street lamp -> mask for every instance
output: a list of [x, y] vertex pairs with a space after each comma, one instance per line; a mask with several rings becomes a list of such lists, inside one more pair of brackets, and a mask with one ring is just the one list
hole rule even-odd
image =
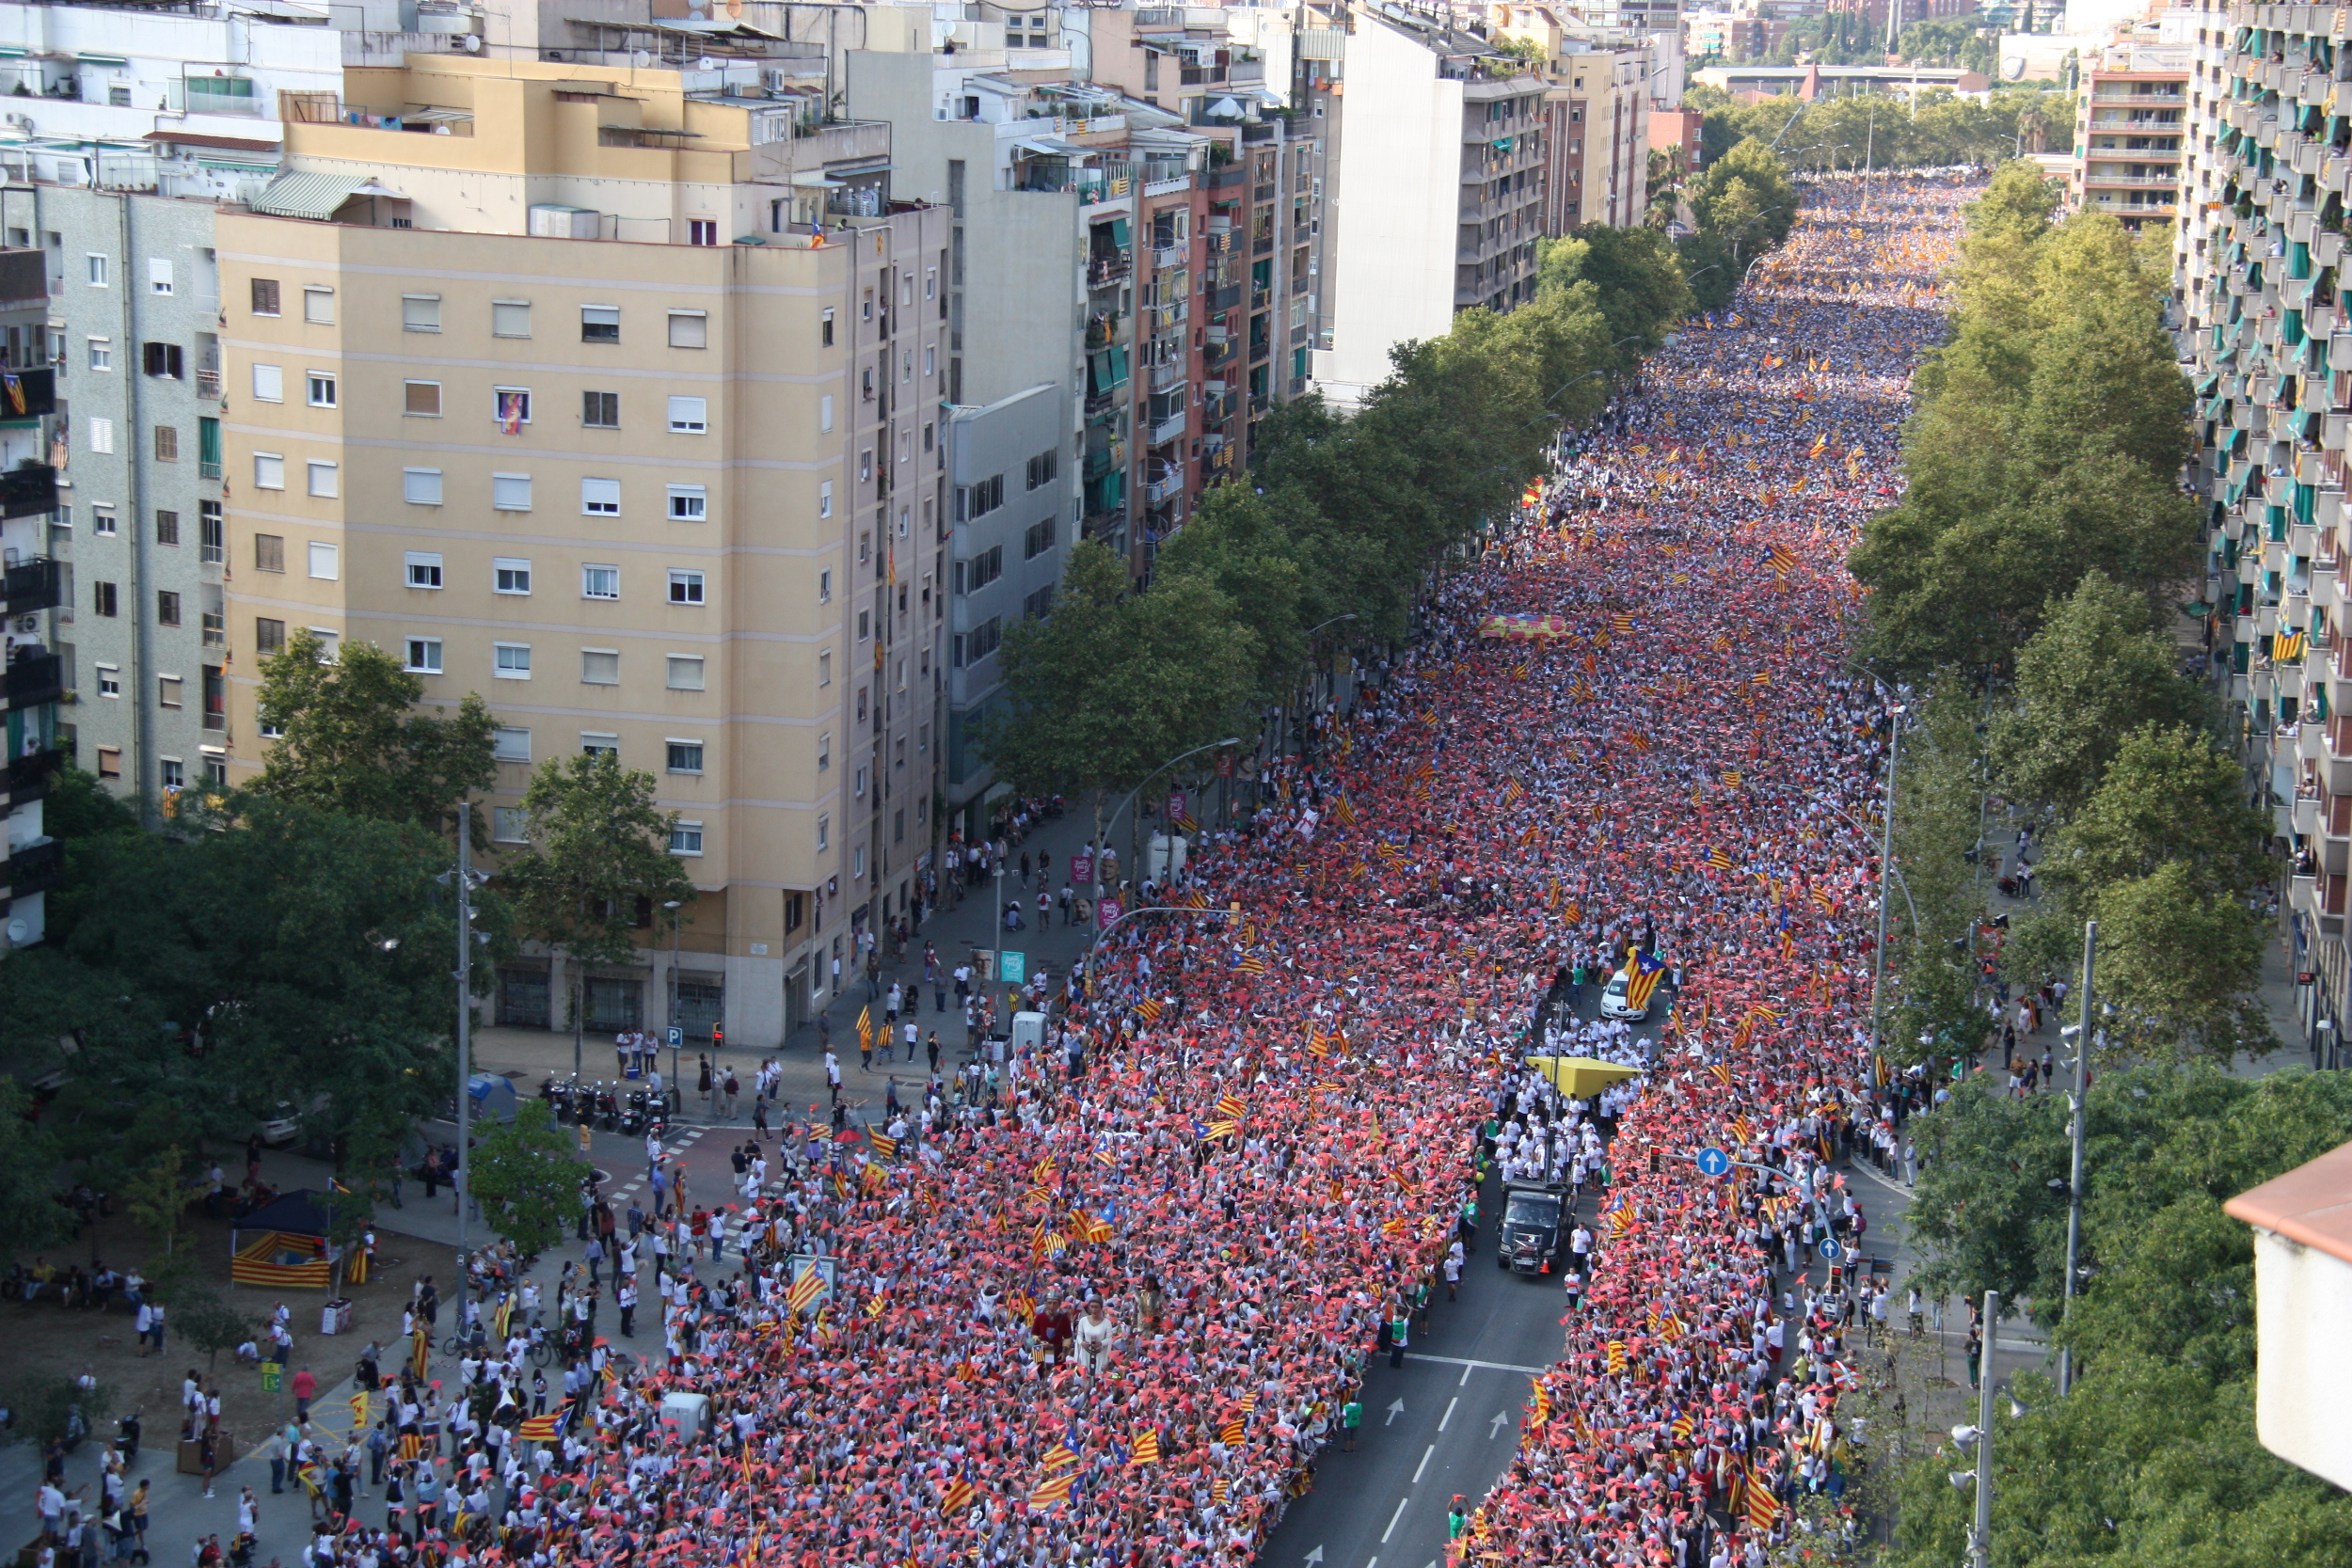
[[[2087, 1053], [2092, 1038], [2093, 993], [2097, 921], [2086, 922], [2081, 1006], [2078, 1023], [2072, 1028], [2074, 1038], [2074, 1084], [2069, 1099], [2071, 1151], [2068, 1224], [2061, 1323], [2066, 1322], [2076, 1289], [2084, 1178], [2087, 1105]], [[2071, 1387], [2071, 1345], [2061, 1342], [2058, 1371], [2058, 1390], [2063, 1397]]]
[[679, 947], [679, 920], [676, 912], [681, 907], [679, 900], [665, 900], [662, 906], [669, 912], [673, 929], [673, 955], [669, 974], [665, 1033], [673, 1032], [673, 1069], [670, 1083], [664, 1090], [675, 1093], [679, 1079], [683, 1032], [678, 1017], [678, 994], [677, 973]]
[[[456, 1211], [456, 1249], [462, 1279], [468, 1258], [468, 1209], [469, 1204], [470, 1040], [470, 954], [474, 943], [472, 893], [488, 876], [470, 869], [470, 801], [458, 801], [456, 868], [434, 879], [453, 889], [455, 895], [457, 962], [453, 974], [457, 988], [456, 1050], [457, 1085], [455, 1117], [457, 1162], [453, 1183]], [[397, 946], [397, 939], [390, 939], [380, 944], [388, 952]]]
[[[1152, 780], [1176, 764], [1200, 752], [1226, 747], [1236, 747], [1242, 743], [1235, 736], [1198, 746], [1168, 759], [1151, 771], [1104, 821], [1104, 847], [1120, 813], [1127, 810]], [[1099, 900], [1102, 880], [1098, 852], [1094, 886]], [[1135, 826], [1131, 818], [1130, 825], [1131, 866], [1136, 840]], [[1001, 908], [998, 921], [1001, 927]], [[998, 899], [1001, 905], [1001, 887]]]

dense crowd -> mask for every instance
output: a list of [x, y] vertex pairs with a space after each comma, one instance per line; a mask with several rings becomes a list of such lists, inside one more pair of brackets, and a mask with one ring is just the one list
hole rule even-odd
[[[1273, 800], [1245, 833], [1211, 834], [1163, 899], [1197, 910], [1123, 927], [1037, 1048], [977, 1095], [938, 1080], [871, 1132], [819, 1118], [681, 1234], [657, 1229], [641, 1262], [665, 1350], [638, 1370], [596, 1336], [601, 1281], [564, 1291], [553, 1309], [583, 1358], [556, 1391], [530, 1371], [526, 1320], [492, 1304], [483, 1349], [437, 1384], [421, 1354], [369, 1413], [405, 1505], [391, 1526], [324, 1534], [312, 1557], [369, 1568], [405, 1560], [1091, 1565], [1241, 1562], [1308, 1484], [1371, 1350], [1445, 1264], [1463, 1202], [1490, 1161], [1602, 1191], [1563, 1358], [1538, 1384], [1517, 1462], [1460, 1528], [1459, 1551], [1552, 1563], [1705, 1562], [1786, 1529], [1795, 1493], [1836, 1490], [1845, 1338], [1867, 1291], [1776, 1295], [1775, 1272], [1863, 1223], [1832, 1162], [1883, 1143], [1866, 1030], [1876, 890], [1867, 838], [1885, 727], [1884, 695], [1841, 659], [1854, 595], [1840, 562], [1856, 527], [1890, 493], [1908, 372], [1940, 328], [1934, 293], [1964, 186], [1947, 178], [1817, 190], [1792, 239], [1722, 318], [1683, 331], [1487, 555], [1424, 607], [1424, 635], [1263, 781]], [[1678, 975], [1671, 1035], [1576, 1023], [1557, 1007], [1577, 966], [1601, 975], [1637, 952]], [[1596, 1102], [1568, 1101], [1522, 1064], [1546, 1048], [1640, 1069]], [[1495, 612], [1558, 615], [1565, 633], [1537, 643], [1479, 636]], [[1708, 1144], [1769, 1169], [1708, 1180], [1683, 1155]]]

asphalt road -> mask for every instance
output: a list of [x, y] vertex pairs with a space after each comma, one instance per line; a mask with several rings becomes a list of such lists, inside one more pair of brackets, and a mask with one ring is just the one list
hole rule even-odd
[[1267, 1568], [1296, 1568], [1309, 1561], [1339, 1568], [1419, 1568], [1443, 1559], [1448, 1502], [1458, 1493], [1475, 1504], [1514, 1455], [1532, 1376], [1559, 1354], [1565, 1297], [1557, 1276], [1529, 1277], [1503, 1273], [1493, 1265], [1499, 1186], [1490, 1180], [1483, 1199], [1479, 1250], [1470, 1256], [1456, 1302], [1438, 1292], [1431, 1307], [1430, 1336], [1409, 1347], [1405, 1367], [1391, 1370], [1387, 1356], [1376, 1357], [1364, 1378], [1364, 1423], [1355, 1453], [1328, 1448], [1319, 1461], [1315, 1489], [1294, 1506], [1259, 1556]]

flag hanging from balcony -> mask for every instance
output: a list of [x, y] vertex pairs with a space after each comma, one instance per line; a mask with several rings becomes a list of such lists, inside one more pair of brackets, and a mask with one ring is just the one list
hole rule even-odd
[[2274, 633], [2271, 655], [2274, 662], [2287, 662], [2302, 660], [2308, 649], [2308, 635], [2302, 631]]

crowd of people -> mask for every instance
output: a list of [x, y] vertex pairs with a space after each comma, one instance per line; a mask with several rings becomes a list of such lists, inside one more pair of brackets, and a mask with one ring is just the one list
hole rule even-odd
[[[662, 1351], [640, 1366], [604, 1345], [596, 1318], [624, 1274], [566, 1289], [556, 1308], [579, 1362], [548, 1391], [519, 1322], [498, 1310], [453, 1376], [430, 1377], [430, 1317], [370, 1417], [405, 1506], [374, 1528], [345, 1515], [309, 1553], [318, 1568], [417, 1562], [1189, 1565], [1247, 1561], [1342, 1433], [1364, 1364], [1425, 1303], [1489, 1162], [1597, 1192], [1602, 1212], [1579, 1235], [1565, 1354], [1536, 1384], [1516, 1460], [1489, 1497], [1459, 1513], [1454, 1553], [1556, 1564], [1743, 1563], [1791, 1525], [1797, 1497], [1840, 1491], [1849, 1336], [1885, 1310], [1869, 1283], [1782, 1275], [1867, 1223], [1835, 1166], [1851, 1152], [1880, 1155], [1912, 1089], [1873, 1056], [1867, 1033], [1877, 888], [1868, 834], [1886, 737], [1886, 693], [1843, 660], [1855, 597], [1841, 561], [1857, 527], [1891, 495], [1909, 372], [1941, 329], [1935, 293], [1967, 182], [1936, 176], [1817, 189], [1794, 234], [1727, 312], [1679, 334], [1518, 522], [1424, 606], [1425, 635], [1322, 724], [1311, 752], [1269, 768], [1248, 830], [1207, 834], [1164, 899], [1202, 911], [1123, 927], [1084, 980], [1067, 978], [1047, 1040], [977, 1095], [939, 1078], [873, 1131], [814, 1115], [680, 1243], [647, 1243]], [[1637, 953], [1678, 982], [1667, 1031], [1583, 1024], [1557, 1011], [1563, 973], [1601, 977]], [[1543, 1053], [1603, 1056], [1638, 1071], [1597, 1101], [1570, 1101], [1524, 1064]], [[1495, 613], [1556, 615], [1562, 632], [1539, 641], [1481, 636]], [[1729, 1178], [1704, 1177], [1687, 1155], [1709, 1146], [1748, 1163]]]

